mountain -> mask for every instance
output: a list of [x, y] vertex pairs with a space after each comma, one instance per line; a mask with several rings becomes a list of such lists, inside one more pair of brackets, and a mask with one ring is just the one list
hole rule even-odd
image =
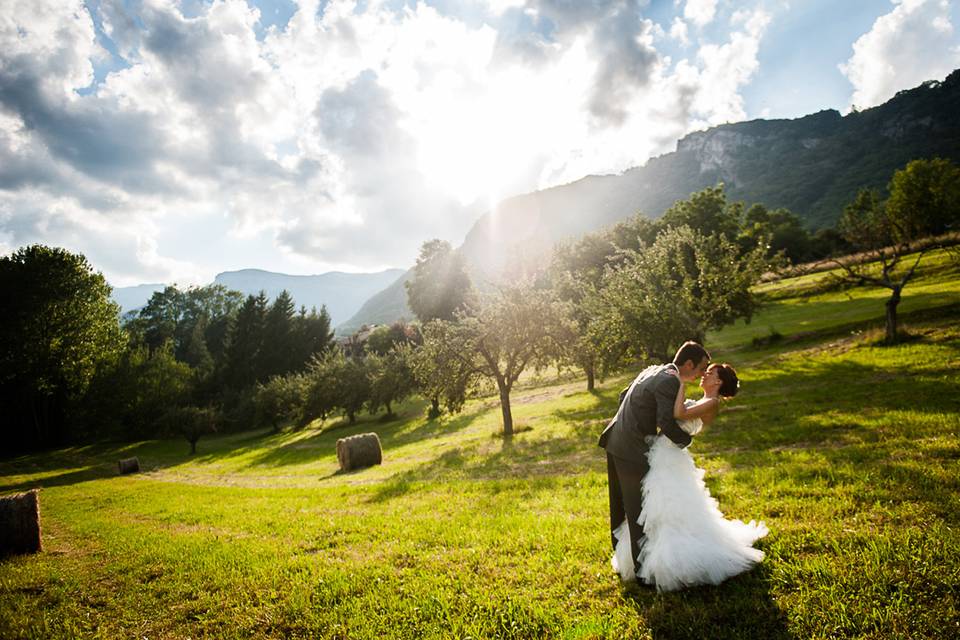
[[[639, 212], [656, 219], [676, 201], [723, 181], [729, 200], [763, 204], [770, 208], [786, 207], [799, 216], [811, 230], [833, 225], [862, 186], [884, 190], [893, 173], [912, 159], [938, 156], [960, 161], [960, 69], [941, 82], [929, 81], [913, 89], [902, 91], [882, 105], [843, 116], [833, 109], [795, 119], [759, 120], [723, 125], [690, 134], [678, 141], [675, 150], [619, 175], [589, 176], [572, 183], [507, 199], [477, 221], [460, 246], [475, 282], [497, 281], [507, 265], [543, 264], [556, 242], [595, 231]], [[391, 321], [408, 314], [403, 287], [394, 284], [369, 301], [348, 323], [357, 327], [366, 323]], [[405, 311], [391, 317], [388, 310]]]
[[330, 272], [319, 275], [290, 275], [254, 269], [219, 273], [213, 282], [247, 294], [256, 294], [263, 290], [269, 298], [274, 299], [283, 289], [289, 292], [298, 308], [302, 305], [309, 309], [326, 305], [333, 327], [353, 315], [366, 300], [392, 283], [404, 272], [400, 269], [389, 269], [375, 273], [354, 273]]
[[359, 310], [349, 319], [336, 327], [336, 334], [345, 336], [351, 334], [360, 329], [362, 325], [389, 324], [398, 320], [413, 320], [414, 315], [407, 305], [405, 282], [412, 277], [413, 271], [412, 267], [385, 289], [377, 293], [365, 302]]
[[[309, 310], [314, 307], [318, 310], [325, 304], [334, 326], [355, 314], [363, 303], [406, 273], [400, 269], [389, 269], [374, 273], [354, 273], [330, 272], [318, 275], [291, 275], [255, 269], [245, 269], [221, 273], [216, 276], [213, 284], [219, 284], [247, 295], [257, 295], [262, 289], [270, 299], [274, 299], [284, 289], [290, 293], [298, 310], [302, 304]], [[120, 305], [123, 313], [138, 309], [145, 305], [154, 292], [164, 290], [165, 284], [145, 284], [136, 286], [113, 288], [112, 299]]]
[[140, 285], [125, 287], [117, 287], [112, 289], [111, 297], [113, 301], [120, 305], [122, 314], [138, 309], [146, 304], [149, 299], [155, 292], [163, 290], [166, 285], [162, 284], [142, 284]]
[[548, 254], [555, 242], [602, 228], [639, 212], [656, 219], [674, 202], [723, 181], [729, 200], [763, 204], [770, 208], [785, 207], [799, 216], [811, 230], [834, 225], [843, 209], [863, 186], [884, 190], [893, 173], [912, 159], [939, 156], [960, 162], [960, 71], [955, 71], [942, 82], [927, 82], [912, 90], [902, 91], [884, 105], [842, 116], [833, 109], [791, 120], [759, 120], [723, 125], [690, 134], [678, 141], [675, 151], [649, 160], [645, 165], [616, 176], [589, 176], [574, 183], [511, 198], [480, 219], [467, 235], [462, 248], [468, 262], [489, 278], [497, 278], [508, 261]]

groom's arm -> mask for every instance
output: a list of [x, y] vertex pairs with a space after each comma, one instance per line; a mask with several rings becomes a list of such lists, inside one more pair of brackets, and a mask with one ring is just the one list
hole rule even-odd
[[657, 407], [657, 423], [663, 434], [681, 448], [688, 446], [692, 441], [692, 437], [679, 427], [674, 416], [674, 406], [681, 382], [678, 378], [671, 376], [657, 385], [654, 391]]

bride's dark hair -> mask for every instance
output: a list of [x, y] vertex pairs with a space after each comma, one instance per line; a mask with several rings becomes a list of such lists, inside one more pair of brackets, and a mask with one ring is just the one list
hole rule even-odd
[[728, 398], [736, 395], [739, 388], [739, 380], [735, 370], [731, 365], [724, 363], [722, 364], [713, 364], [710, 368], [716, 367], [721, 384], [718, 391], [719, 395]]

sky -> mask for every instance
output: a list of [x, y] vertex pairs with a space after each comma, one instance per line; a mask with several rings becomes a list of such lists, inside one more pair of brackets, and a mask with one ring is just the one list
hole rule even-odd
[[220, 271], [255, 268], [298, 274], [411, 267], [424, 240], [441, 237], [457, 247], [477, 218], [505, 197], [574, 181], [586, 175], [618, 173], [675, 149], [679, 137], [714, 125], [758, 118], [793, 118], [824, 109], [868, 108], [926, 80], [941, 80], [960, 64], [957, 0], [437, 0], [429, 1], [213, 0], [0, 0], [0, 255], [36, 242], [80, 252], [116, 287], [150, 283], [205, 284]]

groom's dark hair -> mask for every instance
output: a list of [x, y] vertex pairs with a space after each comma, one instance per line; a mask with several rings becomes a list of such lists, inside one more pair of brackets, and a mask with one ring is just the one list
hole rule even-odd
[[701, 362], [703, 358], [710, 359], [710, 355], [702, 345], [693, 341], [687, 341], [679, 348], [674, 357], [673, 363], [680, 367], [688, 360], [692, 361], [695, 366]]

